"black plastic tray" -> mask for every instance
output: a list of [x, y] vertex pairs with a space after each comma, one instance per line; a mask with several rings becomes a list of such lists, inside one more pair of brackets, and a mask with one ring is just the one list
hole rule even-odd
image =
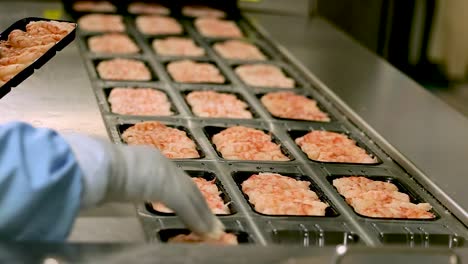
[[[260, 62], [278, 66], [290, 77], [296, 80], [296, 89], [249, 87], [234, 73], [234, 66], [254, 62], [223, 59], [211, 46], [220, 39], [202, 37], [193, 26], [193, 19], [182, 16], [179, 11], [180, 6], [188, 1], [162, 1], [161, 3], [171, 8], [171, 15], [180, 21], [185, 31], [184, 36], [191, 38], [206, 51], [206, 56], [192, 59], [198, 61], [214, 63], [229, 82], [225, 84], [188, 84], [174, 82], [167, 72], [165, 65], [169, 62], [188, 58], [181, 56], [162, 56], [154, 52], [150, 41], [155, 37], [142, 34], [135, 28], [135, 16], [126, 14], [126, 2], [120, 2], [119, 13], [125, 17], [126, 33], [132, 37], [143, 51], [134, 58], [145, 61], [157, 77], [157, 81], [141, 82], [119, 82], [103, 81], [98, 78], [93, 61], [103, 59], [99, 54], [92, 54], [85, 43], [89, 33], [79, 31], [80, 37], [79, 45], [98, 100], [105, 124], [113, 141], [122, 145], [120, 130], [138, 122], [156, 120], [173, 127], [184, 128], [203, 154], [203, 158], [173, 160], [184, 171], [193, 171], [200, 175], [214, 174], [223, 191], [234, 205], [236, 214], [218, 216], [228, 230], [244, 232], [250, 237], [252, 242], [263, 245], [280, 244], [321, 247], [339, 244], [360, 244], [377, 245], [391, 243], [404, 244], [411, 240], [407, 230], [417, 233], [427, 232], [434, 243], [429, 244], [453, 247], [463, 245], [463, 238], [468, 236], [467, 230], [432, 196], [428, 193], [390, 157], [375, 144], [365, 131], [354, 125], [341, 110], [339, 102], [321, 90], [322, 85], [305, 73], [267, 36], [245, 18], [229, 13], [227, 19], [233, 19], [246, 34], [245, 40], [258, 46], [268, 56], [268, 60]], [[414, 193], [414, 197], [430, 203], [439, 218], [429, 221], [398, 219], [375, 219], [362, 217], [356, 214], [329, 182], [327, 177], [336, 175], [391, 176]], [[326, 217], [282, 216], [273, 216], [256, 213], [238, 186], [236, 175], [252, 173], [274, 172], [311, 181], [315, 192], [332, 207]], [[275, 143], [281, 145], [282, 151], [292, 160], [286, 162], [264, 161], [239, 161], [223, 159], [211, 142], [212, 135], [228, 127], [241, 125], [272, 133]], [[311, 161], [294, 142], [294, 136], [318, 129], [342, 133], [348, 135], [367, 151], [380, 159], [378, 164], [323, 163]], [[105, 90], [116, 86], [157, 88], [167, 93], [179, 114], [171, 117], [145, 117], [123, 116], [110, 113]], [[259, 99], [260, 94], [276, 91], [290, 91], [305, 95], [316, 100], [320, 108], [331, 116], [331, 122], [312, 122], [275, 118], [264, 108]], [[185, 99], [187, 93], [195, 90], [213, 90], [237, 95], [248, 104], [256, 119], [205, 118], [194, 116]], [[137, 204], [137, 211], [147, 239], [152, 242], [160, 243], [166, 238], [158, 233], [172, 233], [164, 230], [184, 230], [184, 225], [175, 215], [153, 213], [146, 203]], [[219, 7], [230, 4], [214, 0]], [[199, 3], [211, 3], [202, 1], [195, 1]], [[113, 58], [107, 55], [105, 59]]]
[[17, 29], [25, 31], [28, 23], [36, 21], [52, 21], [65, 22], [70, 23], [75, 25], [75, 29], [73, 30], [67, 35], [58, 42], [41, 56], [20, 72], [0, 87], [0, 99], [12, 90], [10, 89], [17, 86], [22, 82], [34, 73], [34, 70], [42, 67], [46, 63], [59, 51], [60, 51], [73, 41], [75, 37], [77, 25], [73, 22], [61, 20], [54, 20], [36, 17], [28, 17], [17, 21], [0, 34], [0, 40], [7, 40], [9, 35], [11, 31]]
[[[372, 180], [376, 181], [380, 181], [394, 184], [398, 189], [399, 192], [403, 193], [408, 195], [411, 203], [416, 203], [414, 204], [422, 203], [426, 202], [413, 191], [398, 180], [390, 176], [369, 176], [355, 175], [358, 177], [363, 177]], [[425, 221], [433, 221], [439, 219], [440, 217], [432, 208], [429, 212], [433, 213], [435, 218], [425, 219], [403, 218], [391, 218], [371, 217], [360, 214], [356, 212], [357, 215], [364, 218], [374, 219], [397, 220], [403, 220], [401, 219], [412, 221], [412, 220]], [[343, 176], [335, 175], [327, 177], [327, 178], [331, 185], [333, 185], [333, 180], [342, 178], [347, 177], [351, 177], [351, 175]], [[345, 199], [344, 196], [340, 195]]]
[[[230, 213], [226, 214], [219, 214], [217, 215], [221, 217], [224, 216], [233, 215], [237, 212], [235, 208], [235, 206], [232, 201], [228, 194], [226, 192], [221, 182], [216, 176], [213, 172], [205, 171], [201, 171], [191, 170], [185, 172], [191, 177], [198, 177], [210, 181], [214, 180], [214, 182], [220, 192], [220, 196], [224, 203], [228, 206]], [[156, 215], [165, 216], [173, 216], [176, 214], [172, 213], [169, 213], [161, 212], [155, 209], [154, 208], [150, 203], [146, 203], [145, 205], [147, 210], [152, 213]]]
[[[246, 160], [237, 160], [235, 161], [250, 162], [255, 162], [253, 163], [264, 162], [285, 163], [290, 162], [295, 160], [294, 156], [289, 151], [273, 133], [267, 130], [258, 127], [246, 125], [244, 126], [248, 127], [253, 128], [261, 131], [267, 134], [271, 135], [272, 140], [270, 141], [273, 143], [280, 146], [281, 152], [290, 160], [284, 161], [268, 161]], [[217, 126], [206, 126], [205, 128], [204, 126], [204, 132], [209, 139], [211, 143], [212, 141], [213, 136], [233, 126], [227, 126], [223, 127]], [[218, 151], [214, 143], [212, 143], [212, 147], [216, 150], [216, 152], [219, 157], [220, 158], [224, 160], [230, 160], [224, 158], [221, 152]], [[233, 161], [235, 160], [231, 160], [229, 161]]]
[[232, 176], [237, 185], [239, 189], [243, 193], [244, 197], [249, 204], [253, 211], [255, 211], [257, 214], [272, 217], [289, 217], [294, 218], [299, 217], [297, 218], [319, 217], [319, 218], [324, 217], [335, 217], [339, 215], [338, 211], [334, 207], [332, 203], [329, 200], [311, 179], [303, 175], [299, 174], [295, 174], [287, 173], [289, 174], [279, 173], [283, 176], [292, 178], [296, 180], [305, 181], [310, 182], [309, 189], [316, 193], [320, 201], [328, 204], [329, 207], [326, 208], [324, 216], [313, 216], [291, 215], [276, 215], [264, 214], [259, 212], [255, 209], [254, 205], [250, 203], [248, 195], [242, 191], [242, 183], [253, 175], [260, 173], [257, 171], [253, 171], [249, 172], [243, 171], [234, 172]]
[[[201, 148], [198, 142], [194, 137], [188, 128], [184, 127], [185, 126], [176, 125], [165, 122], [157, 121], [169, 126], [167, 127], [175, 128], [186, 133], [188, 138], [189, 138], [195, 143], [196, 147], [197, 150], [199, 154], [199, 158], [187, 158], [188, 161], [189, 160], [203, 159], [205, 157], [205, 153], [204, 152]], [[121, 124], [119, 125], [118, 125], [117, 129], [119, 133], [121, 140], [122, 143], [125, 143], [122, 137], [122, 135], [126, 129], [127, 129], [135, 125], [136, 124]], [[186, 160], [187, 159], [182, 159], [182, 160]]]

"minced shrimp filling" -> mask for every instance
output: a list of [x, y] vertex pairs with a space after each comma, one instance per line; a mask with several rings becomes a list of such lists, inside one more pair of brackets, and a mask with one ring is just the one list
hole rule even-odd
[[110, 93], [108, 100], [111, 105], [111, 109], [113, 113], [124, 115], [139, 115], [146, 116], [150, 115], [159, 116], [170, 116], [174, 114], [171, 110], [171, 105], [165, 93], [151, 88], [114, 88]]
[[329, 116], [318, 108], [316, 101], [308, 98], [302, 95], [299, 95], [292, 92], [274, 92], [272, 93], [268, 93], [261, 97], [261, 101], [262, 103], [272, 115], [278, 117], [283, 118], [303, 120], [316, 121], [329, 122], [330, 120]]
[[403, 218], [426, 219], [433, 218], [436, 216], [429, 211], [433, 208], [429, 203], [423, 203], [415, 204], [410, 201], [410, 198], [407, 194], [399, 192], [397, 186], [391, 183], [371, 180], [364, 177], [352, 176], [350, 177], [345, 177], [333, 180], [333, 184], [341, 195], [345, 197], [348, 204], [352, 206], [356, 212], [362, 215], [371, 217], [394, 218]]
[[287, 161], [290, 159], [284, 155], [281, 150], [281, 147], [273, 142], [271, 136], [260, 130], [241, 126], [235, 126], [226, 129], [217, 134], [212, 137], [212, 141], [215, 145], [217, 150], [221, 153], [223, 158], [234, 160], [252, 160]]
[[260, 87], [273, 88], [295, 88], [295, 83], [294, 79], [287, 77], [283, 71], [278, 67], [274, 65], [265, 64], [261, 63], [262, 64], [247, 64], [239, 66], [235, 68], [235, 72], [247, 85]]
[[167, 158], [178, 159], [199, 158], [200, 156], [197, 150], [196, 145], [187, 135], [186, 132], [175, 128], [169, 127], [159, 122], [153, 121], [148, 121], [135, 124], [124, 131], [121, 138], [129, 145], [146, 145], [154, 147], [160, 150]]
[[0, 86], [8, 81], [31, 64], [45, 53], [58, 42], [75, 29], [75, 25], [71, 23], [52, 21], [35, 21], [27, 23], [26, 27], [26, 31], [16, 29], [10, 32], [7, 40], [0, 41]]
[[257, 212], [270, 215], [285, 215], [324, 216], [325, 211], [328, 206], [326, 203], [321, 202], [317, 194], [309, 189], [310, 182], [297, 180], [280, 174], [270, 173], [260, 173], [251, 176], [241, 184], [242, 190], [248, 197], [249, 201], [254, 207]]
[[202, 117], [225, 118], [233, 118], [252, 119], [252, 113], [246, 109], [249, 107], [246, 103], [240, 100], [233, 94], [221, 93], [213, 91], [193, 91], [186, 96], [187, 101], [192, 108], [193, 113], [198, 116]]
[[302, 151], [307, 154], [308, 158], [312, 160], [326, 162], [362, 163], [371, 164], [377, 162], [375, 158], [371, 157], [365, 150], [356, 145], [356, 142], [348, 137], [347, 135], [339, 133], [327, 131], [311, 131], [302, 137], [296, 138], [295, 141], [297, 145], [301, 147]]
[[168, 239], [168, 243], [202, 243], [216, 245], [236, 245], [238, 244], [238, 240], [236, 235], [231, 233], [223, 233], [219, 239], [202, 238], [194, 233], [189, 233], [191, 234], [180, 234], [176, 236], [172, 237]]
[[[204, 197], [210, 209], [212, 210], [213, 214], [229, 214], [230, 212], [228, 206], [224, 202], [220, 195], [221, 193], [214, 181], [214, 180], [211, 181], [198, 177], [191, 178], [198, 188]], [[164, 203], [157, 202], [152, 203], [153, 209], [159, 212], [166, 213], [172, 213], [174, 212], [163, 204]]]

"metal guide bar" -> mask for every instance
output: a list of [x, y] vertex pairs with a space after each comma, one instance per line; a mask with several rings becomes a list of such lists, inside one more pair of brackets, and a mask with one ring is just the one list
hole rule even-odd
[[[302, 71], [293, 60], [259, 29], [243, 18], [237, 22], [247, 36], [246, 40], [256, 44], [267, 56], [270, 60], [262, 62], [278, 66], [298, 83], [298, 88], [292, 90], [316, 100], [321, 108], [332, 116], [331, 123], [284, 120], [273, 117], [260, 102], [260, 97], [267, 92], [285, 90], [269, 88], [249, 87], [235, 74], [234, 69], [237, 65], [254, 62], [224, 60], [211, 46], [222, 39], [210, 39], [200, 35], [194, 27], [191, 20], [180, 20], [184, 29], [184, 35], [191, 38], [206, 51], [207, 55], [197, 58], [160, 56], [153, 51], [150, 43], [158, 36], [146, 36], [137, 30], [131, 17], [125, 17], [126, 31], [142, 50], [139, 54], [122, 56], [95, 54], [88, 50], [87, 39], [91, 34], [79, 31], [79, 44], [106, 126], [113, 141], [122, 145], [121, 134], [126, 127], [141, 121], [155, 120], [185, 130], [198, 146], [202, 158], [190, 160], [175, 160], [184, 169], [194, 171], [212, 171], [221, 183], [235, 210], [235, 214], [219, 217], [228, 228], [247, 234], [246, 241], [263, 244], [280, 243], [300, 244], [306, 246], [322, 246], [341, 243], [362, 243], [373, 246], [388, 242], [389, 233], [385, 228], [390, 224], [400, 236], [415, 228], [425, 235], [424, 243], [430, 245], [431, 234], [452, 235], [452, 239], [448, 239], [451, 246], [464, 245], [453, 241], [459, 241], [468, 236], [467, 231], [438, 201], [428, 193], [389, 156], [369, 136], [368, 130], [359, 128], [348, 120], [349, 111], [343, 111], [340, 101], [335, 100], [326, 87]], [[240, 189], [234, 178], [237, 172], [254, 173], [263, 171], [289, 173], [294, 172], [311, 180], [313, 185], [321, 192], [338, 215], [333, 217], [281, 217], [261, 215], [255, 212]], [[391, 176], [401, 181], [412, 189], [422, 201], [430, 202], [439, 218], [432, 222], [417, 220], [377, 220], [359, 216], [354, 211], [338, 193], [328, 179], [335, 175]], [[292, 161], [286, 162], [266, 162], [232, 161], [223, 159], [211, 142], [210, 129], [228, 127], [234, 125], [244, 125], [270, 132]], [[295, 137], [310, 130], [327, 130], [345, 133], [378, 159], [380, 163], [373, 165], [324, 163], [310, 160], [294, 142]], [[112, 113], [107, 98], [113, 87], [148, 87], [165, 92], [172, 104], [173, 116], [163, 117], [123, 116]], [[184, 97], [190, 90], [212, 89], [236, 94], [248, 104], [255, 118], [251, 120], [216, 118], [202, 118], [194, 116]], [[166, 70], [165, 65], [169, 62], [182, 59], [191, 59], [212, 63], [219, 68], [228, 81], [223, 85], [203, 84], [185, 84], [174, 82]], [[149, 82], [129, 82], [101, 80], [95, 70], [97, 61], [116, 57], [131, 58], [141, 60], [153, 71], [153, 80]], [[180, 229], [184, 226], [174, 216], [154, 214], [146, 205], [138, 205], [138, 212], [149, 241], [165, 241], [161, 234], [166, 229]], [[405, 244], [406, 239], [401, 236], [395, 240]], [[439, 236], [437, 241], [447, 241]], [[448, 232], [447, 226], [452, 227]]]

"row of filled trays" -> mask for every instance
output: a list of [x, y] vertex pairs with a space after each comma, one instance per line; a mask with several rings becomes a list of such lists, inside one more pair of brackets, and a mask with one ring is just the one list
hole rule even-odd
[[179, 17], [174, 17], [163, 15], [150, 15], [126, 16], [115, 14], [95, 13], [89, 14], [85, 13], [77, 15], [77, 22], [83, 34], [89, 34], [109, 32], [113, 32], [117, 33], [128, 32], [130, 27], [136, 28], [139, 33], [145, 36], [170, 35], [183, 35], [193, 28], [202, 37], [212, 39], [234, 38], [241, 39], [252, 37], [252, 33], [247, 25], [240, 21], [215, 18], [198, 18], [194, 20], [186, 20]]
[[[246, 203], [251, 209], [247, 208], [249, 214], [254, 213], [254, 217], [261, 217], [294, 220], [303, 218], [316, 219], [333, 219], [341, 215], [340, 210], [333, 204], [328, 196], [309, 174], [301, 172], [292, 172], [283, 168], [283, 171], [232, 171], [228, 178], [219, 177], [213, 170], [185, 170], [201, 191], [213, 212], [221, 218], [245, 213], [240, 208]], [[417, 220], [425, 222], [439, 219], [440, 215], [426, 202], [417, 191], [421, 189], [411, 187], [396, 176], [360, 175], [328, 175], [326, 179], [328, 187], [334, 191], [331, 195], [341, 197], [354, 211], [356, 215], [363, 219], [378, 219], [408, 221]], [[174, 213], [162, 203], [157, 201], [152, 201], [145, 204], [145, 209], [148, 214], [155, 217], [173, 217]], [[230, 197], [243, 197], [242, 202]]]
[[172, 117], [183, 117], [187, 112], [191, 116], [203, 118], [223, 119], [262, 119], [260, 112], [269, 114], [268, 118], [284, 121], [294, 121], [298, 122], [309, 121], [320, 123], [336, 122], [336, 118], [314, 99], [313, 94], [284, 91], [261, 93], [256, 94], [256, 98], [249, 102], [244, 95], [234, 89], [214, 89], [207, 87], [197, 87], [201, 89], [177, 89], [178, 91], [169, 92], [157, 87], [139, 87], [123, 85], [119, 87], [107, 87], [97, 91], [105, 112], [121, 116]]
[[168, 60], [176, 58], [181, 58], [200, 59], [207, 60], [211, 59], [210, 52], [212, 51], [218, 56], [231, 63], [238, 63], [244, 61], [259, 61], [274, 60], [275, 56], [271, 50], [256, 40], [237, 40], [235, 39], [210, 41], [206, 46], [187, 34], [179, 35], [170, 35], [156, 36], [143, 39], [141, 47], [135, 39], [130, 33], [107, 33], [103, 34], [96, 34], [81, 36], [88, 52], [95, 56], [136, 56], [143, 53], [144, 49], [148, 48], [152, 55], [162, 60]]
[[75, 15], [79, 15], [85, 13], [99, 13], [114, 14], [116, 13], [128, 15], [170, 15], [178, 17], [191, 18], [203, 17], [220, 18], [227, 18], [238, 15], [238, 10], [236, 10], [235, 2], [227, 3], [220, 3], [216, 1], [203, 1], [199, 2], [193, 1], [189, 3], [174, 1], [161, 0], [157, 1], [131, 1], [110, 1], [100, 0], [96, 1], [80, 0], [64, 1], [65, 7], [69, 12]]
[[364, 139], [359, 135], [339, 129], [332, 130], [314, 129], [302, 127], [298, 129], [291, 129], [287, 130], [280, 127], [273, 128], [261, 122], [213, 122], [196, 120], [164, 119], [160, 118], [140, 121], [130, 120], [126, 121], [118, 120], [112, 124], [107, 124], [114, 141], [134, 145], [147, 145], [157, 148], [169, 158], [185, 160], [210, 159], [251, 162], [270, 162], [283, 163], [305, 161], [318, 164], [354, 164], [362, 166], [371, 167], [385, 163], [387, 159], [371, 141]]
[[252, 89], [278, 88], [286, 90], [302, 90], [309, 85], [293, 74], [286, 65], [274, 61], [252, 63], [234, 64], [225, 71], [219, 67], [215, 61], [207, 60], [181, 59], [171, 60], [152, 64], [145, 58], [135, 58], [116, 57], [112, 58], [91, 58], [91, 63], [94, 70], [93, 76], [104, 81], [147, 82], [154, 82], [164, 79], [156, 73], [159, 69], [172, 83], [187, 84], [227, 85], [240, 83]]

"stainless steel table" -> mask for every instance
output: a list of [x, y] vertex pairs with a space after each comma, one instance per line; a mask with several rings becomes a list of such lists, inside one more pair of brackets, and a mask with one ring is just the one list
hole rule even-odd
[[[468, 198], [463, 194], [467, 182], [463, 163], [468, 157], [468, 140], [463, 140], [463, 136], [468, 135], [468, 120], [428, 93], [424, 89], [389, 65], [354, 42], [321, 19], [313, 19], [261, 14], [249, 14], [254, 21], [261, 26], [324, 84], [344, 101], [352, 112], [358, 113], [353, 118], [358, 121], [362, 119], [380, 135], [380, 141], [387, 141], [396, 148], [392, 151], [402, 152], [401, 161], [405, 156], [415, 164], [410, 169], [416, 171], [421, 170], [425, 176], [422, 184], [431, 191], [441, 194], [444, 203], [463, 221], [467, 221]], [[0, 123], [16, 120], [26, 121], [35, 125], [49, 127], [62, 132], [81, 132], [106, 137], [106, 132], [87, 75], [76, 45], [71, 45], [54, 57], [51, 61], [0, 101]], [[75, 241], [143, 241], [143, 236], [132, 205], [107, 205], [107, 206], [82, 213], [70, 238]], [[4, 28], [20, 18], [28, 16], [42, 16], [51, 10], [61, 10], [61, 4], [54, 2], [2, 2], [0, 12], [0, 27]]]

